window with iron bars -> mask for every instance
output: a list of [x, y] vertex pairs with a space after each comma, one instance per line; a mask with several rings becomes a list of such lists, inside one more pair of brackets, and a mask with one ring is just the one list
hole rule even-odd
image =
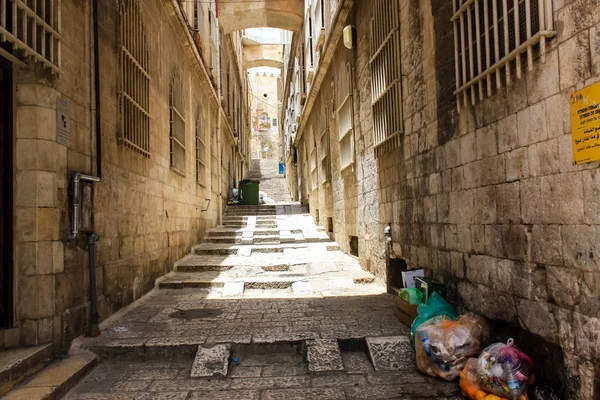
[[320, 159], [322, 175], [322, 183], [330, 182], [332, 173], [331, 168], [330, 145], [329, 113], [329, 109], [327, 105], [324, 105], [322, 112], [322, 121], [321, 125], [323, 128], [320, 138], [321, 155]]
[[308, 144], [311, 150], [309, 159], [310, 167], [310, 190], [316, 190], [319, 184], [318, 177], [318, 164], [317, 160], [318, 158], [313, 128], [311, 127], [309, 131], [311, 133], [308, 137], [309, 142]]
[[206, 119], [204, 113], [203, 107], [198, 107], [196, 118], [195, 128], [196, 150], [196, 182], [203, 187], [206, 187], [207, 183], [207, 176], [206, 153], [207, 149], [206, 142], [206, 128], [203, 123]]
[[370, 60], [372, 97], [373, 131], [374, 135], [375, 157], [378, 157], [399, 147], [403, 130], [402, 89], [402, 81], [400, 31], [400, 0], [373, 0], [373, 17], [371, 21]]
[[149, 96], [150, 76], [148, 72], [149, 56], [146, 30], [138, 0], [120, 0], [120, 69], [119, 92], [120, 120], [119, 141], [123, 144], [146, 157], [150, 157], [150, 131]]
[[216, 80], [218, 79], [219, 65], [219, 51], [218, 47], [219, 41], [219, 30], [217, 21], [215, 13], [216, 7], [214, 0], [212, 0], [209, 13], [209, 21], [210, 43], [210, 53], [209, 51], [210, 59], [209, 63], [214, 82], [213, 82], [216, 86]]
[[170, 165], [173, 170], [179, 174], [185, 176], [185, 115], [184, 106], [185, 108], [183, 85], [179, 71], [176, 67], [171, 75], [169, 99], [170, 111]]
[[61, 72], [61, 36], [60, 32], [61, 22], [61, 13], [60, 0], [0, 0], [0, 42], [9, 42], [15, 50], [14, 54], [0, 48], [0, 54], [12, 61], [22, 64], [21, 59], [30, 59], [34, 62], [50, 70], [53, 75]]
[[453, 0], [454, 14], [451, 19], [454, 27], [456, 86], [457, 103], [460, 111], [461, 102], [464, 107], [469, 103], [473, 104], [484, 99], [484, 95], [492, 96], [494, 86], [499, 90], [504, 82], [510, 86], [513, 66], [517, 80], [522, 77], [522, 58], [525, 53], [528, 71], [533, 69], [534, 49], [539, 49], [540, 60], [545, 63], [546, 47], [546, 40], [554, 35], [551, 0]]
[[336, 99], [335, 103], [338, 108], [336, 110], [338, 126], [338, 137], [340, 145], [340, 162], [342, 170], [354, 164], [355, 160], [354, 153], [354, 132], [353, 109], [353, 86], [352, 82], [351, 65], [349, 61], [345, 63], [338, 63], [336, 78]]

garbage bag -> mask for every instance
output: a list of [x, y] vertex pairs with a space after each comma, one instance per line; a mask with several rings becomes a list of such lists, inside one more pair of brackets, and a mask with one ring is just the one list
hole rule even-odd
[[400, 298], [408, 303], [412, 305], [417, 305], [422, 303], [423, 295], [423, 294], [419, 289], [413, 288], [405, 288], [407, 289], [402, 289], [399, 293], [399, 298]]
[[446, 315], [449, 319], [453, 320], [457, 318], [457, 314], [449, 303], [442, 297], [438, 293], [434, 292], [429, 299], [427, 304], [423, 303], [418, 306], [417, 312], [417, 316], [413, 322], [411, 328], [411, 342], [414, 347], [415, 341], [415, 333], [417, 328], [426, 321], [437, 316]]
[[417, 366], [420, 371], [429, 375], [442, 378], [448, 381], [458, 378], [469, 358], [477, 356], [481, 349], [482, 326], [472, 313], [467, 313], [452, 321], [445, 315], [432, 318], [416, 329], [416, 358]]
[[482, 351], [478, 359], [477, 372], [481, 388], [487, 392], [496, 394], [503, 397], [514, 398], [522, 394], [527, 392], [527, 386], [533, 383], [535, 379], [533, 365], [530, 357], [519, 350], [514, 344], [514, 339], [509, 339], [507, 343], [496, 343], [489, 346]]
[[561, 399], [551, 386], [545, 385], [541, 385], [535, 387], [532, 392], [532, 400], [561, 400]]
[[[460, 374], [460, 386], [462, 393], [462, 395], [472, 400], [510, 400], [491, 393], [487, 393], [481, 389], [478, 383], [477, 367], [478, 359], [476, 358], [470, 358]], [[527, 394], [522, 394], [516, 399], [521, 400], [528, 400]]]

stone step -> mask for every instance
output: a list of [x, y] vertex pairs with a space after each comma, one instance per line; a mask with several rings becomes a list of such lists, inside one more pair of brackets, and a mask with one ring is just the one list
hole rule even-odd
[[264, 244], [270, 243], [273, 244], [279, 244], [280, 242], [280, 235], [259, 235], [253, 237], [253, 244], [259, 244], [257, 243]]
[[274, 257], [270, 254], [255, 254], [252, 258], [241, 256], [232, 255], [226, 256], [203, 256], [190, 254], [177, 262], [174, 267], [175, 271], [184, 272], [221, 271], [227, 271], [235, 267], [258, 267], [265, 271], [286, 271], [290, 269], [290, 261], [283, 256], [279, 257]]
[[207, 244], [208, 243], [224, 243], [239, 244], [243, 243], [243, 238], [240, 236], [211, 236], [206, 239]]
[[325, 374], [338, 371], [343, 371], [344, 367], [341, 352], [337, 339], [316, 339], [306, 341], [306, 357], [308, 364], [308, 369], [311, 374]]
[[57, 400], [61, 399], [89, 372], [96, 362], [96, 356], [88, 353], [72, 355], [52, 364], [44, 369], [23, 385], [16, 388], [9, 392], [2, 400]]
[[414, 351], [410, 343], [409, 335], [402, 336], [380, 337], [366, 337], [367, 348], [374, 367], [376, 371], [396, 371], [400, 370], [413, 369], [415, 364], [415, 358]]
[[199, 346], [191, 369], [190, 376], [192, 378], [210, 378], [217, 377], [226, 378], [228, 373], [229, 361], [231, 353], [231, 344], [217, 344], [211, 347]]
[[48, 344], [34, 347], [27, 347], [5, 350], [0, 352], [0, 397], [29, 376], [38, 372], [47, 366], [52, 360], [52, 346]]
[[[225, 244], [216, 244], [206, 243], [192, 247], [192, 253], [199, 255], [211, 255], [215, 254], [219, 255], [236, 254], [249, 256], [253, 253], [280, 253], [284, 251], [284, 249], [298, 249], [307, 248], [311, 245], [308, 243], [290, 244], [268, 245], [239, 245], [233, 244], [229, 245]], [[314, 246], [323, 246], [328, 251], [336, 251], [340, 250], [340, 246], [334, 242], [315, 243]]]
[[[248, 271], [249, 275], [245, 276], [239, 272], [233, 276], [228, 275], [228, 271], [222, 272], [218, 271], [186, 272], [174, 271], [157, 280], [158, 289], [210, 288], [221, 288], [229, 283], [244, 283], [246, 289], [283, 289], [292, 288], [293, 293], [306, 294], [336, 289], [351, 289], [354, 285], [371, 284], [375, 278], [372, 274], [362, 270], [348, 271], [338, 271], [326, 273], [322, 273], [317, 276], [309, 272], [298, 272], [293, 269], [286, 271], [265, 272], [257, 275], [252, 267]], [[299, 286], [298, 283], [303, 283], [302, 288], [298, 289], [293, 286]]]

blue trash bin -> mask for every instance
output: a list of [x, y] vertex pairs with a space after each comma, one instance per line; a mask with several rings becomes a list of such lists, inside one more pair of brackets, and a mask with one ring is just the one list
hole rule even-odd
[[285, 170], [284, 164], [281, 162], [279, 162], [279, 174], [282, 175], [284, 174]]

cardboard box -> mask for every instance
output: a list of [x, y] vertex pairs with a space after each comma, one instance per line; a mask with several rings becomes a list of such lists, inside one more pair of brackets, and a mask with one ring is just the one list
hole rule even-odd
[[396, 315], [399, 320], [410, 328], [415, 318], [405, 313], [401, 310], [399, 309], [395, 309]]
[[412, 305], [400, 298], [398, 298], [397, 301], [397, 308], [407, 315], [412, 317], [413, 319], [416, 318], [417, 314], [417, 305]]

